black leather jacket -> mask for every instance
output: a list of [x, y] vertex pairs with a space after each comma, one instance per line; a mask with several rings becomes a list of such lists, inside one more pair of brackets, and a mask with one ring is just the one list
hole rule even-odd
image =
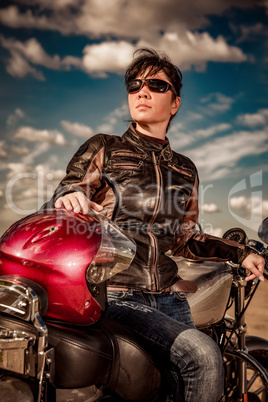
[[98, 134], [88, 140], [80, 147], [67, 166], [67, 174], [61, 182], [48, 206], [52, 206], [54, 201], [64, 194], [76, 191], [81, 191], [89, 198], [104, 207], [103, 212], [111, 219], [117, 223], [126, 234], [135, 241], [137, 248], [136, 256], [128, 270], [114, 276], [110, 281], [110, 285], [121, 287], [128, 287], [153, 291], [160, 291], [172, 285], [177, 279], [177, 264], [166, 254], [170, 249], [174, 255], [180, 255], [188, 258], [221, 261], [231, 260], [235, 262], [245, 257], [244, 247], [236, 243], [196, 232], [195, 228], [198, 217], [198, 175], [195, 165], [186, 157], [171, 150], [169, 143], [164, 146], [141, 137], [132, 126], [122, 137], [112, 135]]

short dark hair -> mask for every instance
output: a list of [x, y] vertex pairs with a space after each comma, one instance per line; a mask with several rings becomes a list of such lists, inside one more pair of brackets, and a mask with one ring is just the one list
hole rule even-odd
[[[182, 74], [179, 68], [173, 64], [167, 55], [163, 52], [157, 51], [153, 49], [147, 48], [137, 49], [134, 53], [134, 58], [126, 71], [125, 76], [125, 85], [131, 80], [136, 78], [140, 74], [146, 72], [146, 76], [155, 74], [162, 70], [166, 74], [175, 90], [176, 90], [177, 96], [180, 96], [182, 85]], [[173, 117], [176, 115], [171, 116], [169, 123]], [[167, 129], [169, 128], [169, 124], [168, 125]]]

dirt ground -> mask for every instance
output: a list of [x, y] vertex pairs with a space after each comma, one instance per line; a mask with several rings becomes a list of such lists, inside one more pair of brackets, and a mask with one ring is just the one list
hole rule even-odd
[[264, 282], [260, 283], [260, 284], [256, 292], [246, 313], [247, 335], [254, 335], [266, 338], [268, 339], [268, 279]]

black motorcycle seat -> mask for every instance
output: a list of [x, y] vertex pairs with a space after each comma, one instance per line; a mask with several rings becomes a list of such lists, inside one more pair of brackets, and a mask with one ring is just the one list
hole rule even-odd
[[150, 356], [141, 345], [134, 335], [127, 329], [117, 322], [109, 318], [105, 317], [97, 323], [84, 329], [49, 323], [47, 323], [49, 336], [49, 344], [55, 348], [55, 383], [58, 388], [80, 388], [92, 385], [102, 386], [103, 385], [115, 390], [118, 395], [125, 400], [134, 401], [148, 401], [153, 399], [160, 387], [161, 378], [160, 373]]
[[[48, 329], [48, 345], [55, 348], [55, 387], [71, 389], [88, 387], [92, 385], [103, 386], [115, 391], [123, 400], [132, 401], [151, 401], [157, 398], [161, 383], [161, 375], [153, 359], [133, 333], [119, 323], [109, 318], [105, 317], [97, 323], [84, 328], [46, 322]], [[30, 323], [5, 315], [0, 315], [0, 326], [14, 330], [20, 330], [38, 336], [37, 329]]]

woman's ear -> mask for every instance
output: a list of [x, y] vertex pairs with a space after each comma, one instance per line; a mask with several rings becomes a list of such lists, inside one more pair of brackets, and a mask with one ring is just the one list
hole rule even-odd
[[176, 97], [176, 98], [172, 100], [171, 113], [171, 115], [175, 115], [177, 112], [181, 104], [181, 98], [177, 96]]

